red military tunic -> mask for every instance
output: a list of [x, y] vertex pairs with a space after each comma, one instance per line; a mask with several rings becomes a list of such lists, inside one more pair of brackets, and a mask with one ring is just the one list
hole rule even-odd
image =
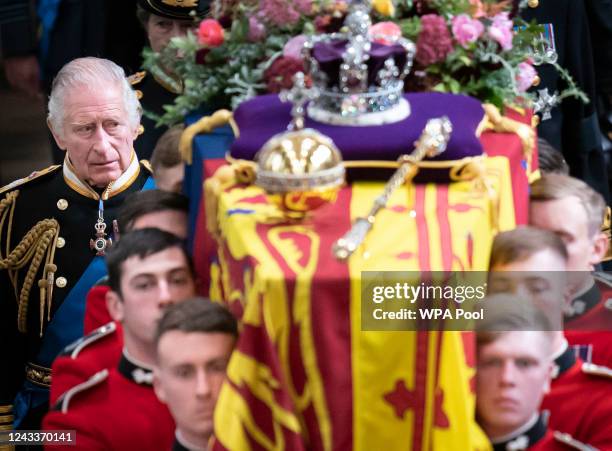
[[63, 351], [54, 361], [52, 367], [52, 376], [50, 392], [50, 406], [54, 405], [59, 397], [71, 388], [87, 380], [96, 373], [105, 368], [115, 368], [120, 361], [123, 339], [121, 325], [115, 322], [111, 322], [97, 329], [66, 347]]
[[551, 429], [569, 434], [577, 440], [591, 445], [602, 450], [612, 450], [612, 370], [587, 363], [576, 357], [572, 348], [568, 347], [560, 357], [555, 360], [556, 370], [551, 385], [551, 391], [545, 396], [541, 408], [550, 412], [549, 424]]
[[574, 439], [567, 434], [563, 434], [547, 429], [545, 414], [541, 414], [535, 423], [526, 430], [519, 432], [501, 440], [493, 441], [493, 451], [568, 451], [578, 449], [584, 451], [589, 449], [586, 445]]
[[612, 367], [612, 281], [607, 273], [593, 273], [595, 284], [585, 293], [573, 300], [571, 305], [573, 313], [565, 316], [565, 334], [570, 344], [574, 346], [578, 345], [586, 351], [580, 355], [598, 365]]
[[121, 451], [146, 450], [169, 450], [173, 444], [175, 425], [168, 408], [157, 399], [152, 387], [152, 374], [150, 370], [136, 365], [130, 361], [123, 355], [118, 367], [100, 371], [87, 381], [72, 388], [59, 398], [54, 409], [45, 416], [43, 423], [43, 430], [76, 430], [76, 446], [48, 447], [52, 450], [86, 450], [90, 451], [105, 450]]
[[98, 328], [112, 321], [112, 319], [108, 311], [106, 300], [106, 295], [110, 288], [107, 284], [107, 280], [106, 278], [93, 287], [91, 289], [87, 294], [84, 321], [84, 334], [86, 335]]

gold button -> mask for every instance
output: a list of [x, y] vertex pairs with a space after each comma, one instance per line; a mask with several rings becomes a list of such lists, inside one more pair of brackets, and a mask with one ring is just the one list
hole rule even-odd
[[138, 135], [142, 135], [144, 133], [145, 129], [143, 125], [139, 125], [138, 128]]
[[537, 74], [534, 78], [533, 83], [532, 81], [532, 86], [534, 86], [534, 87], [539, 85], [541, 81], [541, 79]]
[[65, 239], [62, 237], [58, 237], [57, 242], [57, 248], [63, 248], [65, 245]]
[[537, 8], [539, 5], [539, 0], [528, 0], [528, 6], [531, 8]]
[[143, 94], [141, 90], [135, 90], [135, 93], [138, 100], [140, 100], [143, 96]]
[[57, 205], [58, 209], [62, 210], [66, 210], [68, 207], [68, 201], [65, 199], [60, 199], [57, 201]]
[[537, 127], [539, 125], [540, 121], [540, 117], [536, 114], [535, 113], [532, 117], [532, 127]]
[[64, 288], [67, 284], [67, 279], [64, 277], [59, 277], [56, 279], [56, 283], [57, 287], [62, 288]]

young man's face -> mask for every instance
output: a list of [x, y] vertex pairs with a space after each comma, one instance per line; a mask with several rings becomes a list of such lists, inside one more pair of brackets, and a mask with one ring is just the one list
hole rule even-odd
[[480, 424], [490, 438], [498, 438], [522, 426], [538, 411], [544, 394], [549, 390], [552, 365], [551, 358], [551, 343], [545, 332], [535, 331], [513, 331], [502, 333], [495, 341], [478, 347], [477, 374], [477, 413]]
[[214, 410], [225, 375], [226, 368], [236, 340], [232, 335], [224, 333], [185, 332], [174, 330], [164, 333], [161, 337], [157, 347], [157, 366], [155, 370], [155, 390], [159, 399], [168, 405], [179, 430], [190, 442], [197, 443], [208, 440], [213, 431], [213, 418]]
[[569, 255], [567, 266], [567, 271], [580, 271], [585, 272], [592, 271], [602, 258], [597, 247], [596, 234], [592, 234], [589, 230], [589, 222], [586, 211], [578, 197], [570, 196], [562, 199], [546, 201], [532, 201], [530, 205], [530, 225], [556, 233], [563, 241], [566, 246]]
[[196, 292], [194, 280], [184, 251], [177, 247], [172, 247], [148, 256], [142, 259], [137, 256], [132, 256], [121, 264], [121, 277], [120, 282], [121, 294], [111, 291], [107, 296], [107, 301], [112, 318], [121, 322], [125, 333], [129, 333], [133, 339], [145, 344], [152, 344], [155, 328], [165, 308], [175, 303], [194, 296]]
[[167, 167], [159, 166], [155, 171], [154, 177], [158, 189], [165, 191], [181, 193], [184, 176], [184, 166], [182, 163], [171, 167]]
[[533, 300], [536, 305], [552, 316], [555, 311], [561, 314], [560, 310], [567, 302], [569, 297], [568, 293], [564, 259], [555, 252], [549, 249], [543, 249], [522, 260], [503, 264], [497, 264], [490, 268], [488, 287], [488, 292], [492, 294], [499, 293], [509, 293], [527, 299]]

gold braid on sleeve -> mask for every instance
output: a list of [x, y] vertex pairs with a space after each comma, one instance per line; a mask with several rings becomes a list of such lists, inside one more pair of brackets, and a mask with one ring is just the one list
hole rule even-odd
[[[57, 269], [54, 260], [55, 251], [59, 234], [59, 223], [54, 219], [43, 219], [31, 228], [15, 248], [11, 249], [11, 238], [13, 217], [19, 190], [8, 192], [4, 199], [0, 200], [0, 238], [2, 234], [6, 223], [6, 245], [2, 247], [0, 241], [0, 270], [7, 270], [13, 287], [18, 304], [18, 330], [24, 334], [27, 330], [27, 316], [30, 293], [37, 273], [44, 259], [43, 276], [37, 283], [40, 290], [40, 336], [42, 336], [45, 313], [48, 321], [50, 320], [52, 293], [54, 282], [54, 275]], [[18, 288], [18, 270], [27, 267], [27, 271], [21, 289]]]

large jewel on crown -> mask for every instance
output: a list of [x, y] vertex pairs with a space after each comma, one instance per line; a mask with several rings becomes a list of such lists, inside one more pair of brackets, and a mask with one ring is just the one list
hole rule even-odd
[[380, 39], [370, 34], [371, 20], [369, 13], [370, 5], [368, 0], [353, 0], [351, 4], [351, 10], [344, 23], [345, 32], [311, 36], [306, 42], [303, 49], [306, 66], [314, 85], [320, 92], [320, 96], [308, 105], [308, 116], [320, 122], [342, 125], [376, 125], [400, 121], [410, 115], [410, 107], [406, 99], [402, 96], [404, 80], [411, 70], [416, 47], [410, 40], [401, 37]]

